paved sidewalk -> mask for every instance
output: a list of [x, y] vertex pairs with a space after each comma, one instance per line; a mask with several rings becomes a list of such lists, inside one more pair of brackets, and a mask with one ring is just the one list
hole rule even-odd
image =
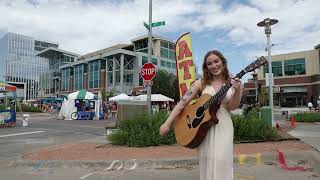
[[[69, 143], [60, 145], [53, 146], [37, 150], [23, 155], [22, 158], [26, 160], [96, 160], [117, 160], [140, 159], [160, 159], [191, 158], [195, 158], [197, 154], [196, 149], [189, 149], [179, 146], [164, 146], [142, 147], [129, 147], [117, 146], [109, 144], [85, 143]], [[291, 141], [266, 142], [258, 143], [250, 143], [234, 144], [234, 155], [238, 155], [242, 154], [253, 155], [258, 153], [265, 154], [276, 153], [276, 150], [284, 151], [288, 152], [307, 151], [313, 150], [313, 148], [306, 144], [300, 141], [295, 140]]]
[[[187, 168], [198, 166], [197, 153], [195, 149], [189, 149], [178, 146], [166, 146], [140, 147], [131, 147], [115, 146], [110, 144], [84, 143], [69, 143], [36, 150], [32, 152], [24, 154], [18, 161], [12, 162], [8, 162], [10, 166], [49, 167], [76, 167], [74, 166], [89, 168], [104, 168], [111, 169], [123, 167], [128, 169], [135, 168], [163, 169], [180, 167]], [[277, 150], [284, 152], [287, 159], [288, 164], [295, 165], [300, 162], [309, 162], [308, 167], [313, 167], [315, 171], [320, 172], [320, 153], [316, 151], [310, 146], [298, 140], [290, 140], [286, 141], [234, 144], [234, 163], [242, 165], [258, 165], [262, 164], [271, 165], [278, 165], [278, 154]]]

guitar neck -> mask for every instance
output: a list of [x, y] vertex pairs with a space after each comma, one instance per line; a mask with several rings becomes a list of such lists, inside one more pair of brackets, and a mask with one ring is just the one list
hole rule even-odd
[[228, 83], [222, 87], [219, 91], [206, 102], [203, 106], [206, 110], [208, 108], [213, 104], [215, 104], [221, 100], [221, 97], [223, 97], [232, 85], [231, 83]]

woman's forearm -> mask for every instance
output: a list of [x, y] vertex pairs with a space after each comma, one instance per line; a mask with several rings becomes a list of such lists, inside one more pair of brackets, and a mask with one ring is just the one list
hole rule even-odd
[[180, 103], [182, 102], [179, 102], [176, 106], [171, 112], [169, 116], [166, 121], [167, 124], [168, 122], [171, 126], [172, 124], [176, 118], [181, 112], [182, 111], [184, 106]]
[[230, 111], [237, 109], [239, 106], [241, 101], [242, 95], [242, 88], [239, 89], [234, 91], [234, 92], [230, 99], [228, 104], [229, 106], [229, 110], [232, 110]]

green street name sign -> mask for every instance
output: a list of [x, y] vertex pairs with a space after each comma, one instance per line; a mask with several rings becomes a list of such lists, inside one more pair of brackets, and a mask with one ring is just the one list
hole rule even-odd
[[162, 21], [158, 22], [152, 23], [152, 27], [155, 27], [165, 25], [165, 21]]
[[143, 21], [143, 25], [149, 30], [150, 28], [148, 24], [144, 22]]

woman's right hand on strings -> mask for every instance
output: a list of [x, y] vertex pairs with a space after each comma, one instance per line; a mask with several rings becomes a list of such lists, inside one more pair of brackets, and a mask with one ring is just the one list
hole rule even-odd
[[162, 137], [166, 136], [167, 134], [170, 130], [171, 125], [168, 123], [166, 122], [160, 127], [159, 132]]

